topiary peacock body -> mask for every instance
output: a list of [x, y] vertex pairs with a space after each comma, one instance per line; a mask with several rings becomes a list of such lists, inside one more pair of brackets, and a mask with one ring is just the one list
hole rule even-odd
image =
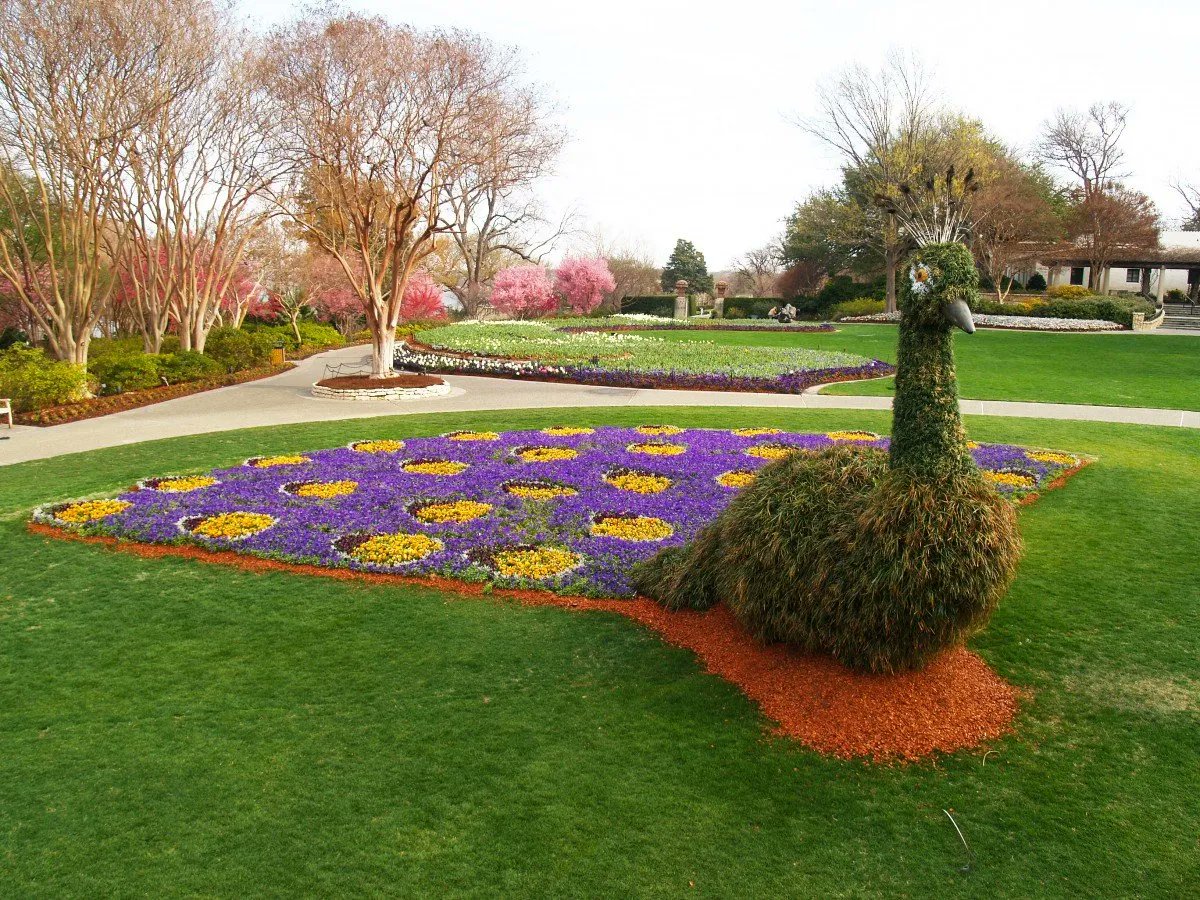
[[984, 481], [970, 455], [959, 413], [951, 328], [974, 332], [968, 300], [977, 293], [977, 274], [971, 254], [962, 243], [939, 240], [916, 251], [902, 296], [893, 426], [889, 453], [840, 447], [818, 453], [798, 453], [770, 465], [688, 546], [668, 550], [634, 570], [638, 590], [672, 608], [707, 608], [722, 600], [757, 637], [830, 654], [852, 668], [881, 673], [917, 668], [984, 625], [1014, 576], [1022, 547], [1012, 506]]

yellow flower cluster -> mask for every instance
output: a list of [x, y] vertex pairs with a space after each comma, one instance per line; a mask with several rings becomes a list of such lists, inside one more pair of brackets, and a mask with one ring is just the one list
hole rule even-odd
[[984, 479], [994, 484], [1019, 488], [1031, 488], [1036, 486], [1036, 478], [1027, 474], [1009, 471], [986, 471], [982, 472]]
[[1069, 454], [1056, 451], [1050, 451], [1033, 451], [1026, 454], [1029, 459], [1034, 461], [1068, 467], [1072, 467], [1078, 465], [1079, 461], [1077, 457]]
[[277, 455], [279, 456], [263, 457], [252, 460], [249, 464], [256, 468], [267, 468], [279, 466], [283, 466], [296, 465], [309, 462], [310, 458], [300, 455]]
[[113, 500], [94, 500], [73, 503], [55, 512], [54, 518], [65, 523], [76, 524], [84, 524], [96, 521], [121, 512], [128, 508], [131, 504], [127, 501]]
[[673, 534], [673, 526], [659, 518], [646, 516], [610, 516], [598, 516], [592, 525], [591, 532], [593, 536], [617, 538], [630, 541], [647, 542], [661, 540]]
[[415, 460], [404, 463], [401, 468], [405, 471], [410, 473], [434, 476], [449, 476], [456, 475], [468, 468], [470, 464], [449, 460]]
[[341, 480], [329, 482], [310, 482], [297, 486], [293, 492], [296, 496], [309, 498], [330, 499], [351, 494], [356, 490], [358, 483], [352, 480]]
[[553, 484], [549, 482], [531, 482], [509, 482], [503, 486], [505, 491], [510, 494], [527, 500], [542, 501], [567, 496], [573, 496], [578, 493], [575, 489], [565, 485]]
[[202, 537], [213, 538], [236, 539], [244, 538], [260, 532], [272, 526], [276, 520], [269, 514], [244, 512], [239, 511], [213, 515], [203, 518], [190, 527], [191, 533]]
[[581, 558], [567, 549], [551, 547], [531, 547], [529, 548], [514, 548], [498, 551], [492, 558], [492, 566], [496, 573], [505, 577], [520, 577], [532, 579], [542, 579], [559, 575], [576, 566]]
[[217, 479], [210, 476], [180, 476], [182, 477], [162, 478], [153, 483], [153, 490], [169, 493], [181, 493], [188, 492], [213, 485], [217, 483]]
[[674, 483], [669, 477], [649, 472], [620, 471], [607, 474], [603, 477], [605, 482], [621, 490], [644, 494], [656, 494], [666, 490]]
[[675, 456], [684, 453], [688, 448], [684, 445], [675, 444], [664, 442], [633, 443], [626, 448], [630, 452], [647, 455], [668, 456]]
[[416, 561], [442, 549], [443, 545], [441, 541], [422, 534], [392, 533], [373, 536], [352, 550], [348, 555], [361, 562], [385, 566], [394, 566]]
[[575, 449], [560, 447], [528, 447], [518, 451], [519, 458], [528, 462], [548, 462], [572, 459], [578, 457], [578, 453]]
[[974, 450], [979, 448], [980, 444], [975, 441], [971, 440], [966, 442], [966, 446], [968, 450]]
[[595, 429], [583, 426], [558, 425], [545, 428], [541, 432], [547, 435], [563, 437], [593, 434]]
[[638, 433], [649, 436], [667, 436], [681, 433], [684, 429], [671, 425], [643, 425], [635, 429]]
[[827, 437], [833, 441], [854, 442], [873, 442], [879, 440], [880, 436], [874, 433], [866, 431], [835, 431], [827, 433]]
[[749, 438], [763, 436], [773, 435], [781, 433], [781, 429], [766, 427], [748, 427], [744, 428], [733, 429], [731, 433], [736, 436]]
[[497, 441], [500, 437], [498, 433], [489, 431], [484, 432], [470, 431], [460, 431], [444, 435], [449, 439], [455, 441], [469, 442], [476, 441]]
[[429, 503], [418, 505], [412, 508], [412, 514], [419, 520], [430, 523], [467, 522], [481, 517], [491, 511], [493, 505], [486, 503], [468, 500]]
[[746, 470], [731, 470], [718, 475], [716, 478], [717, 483], [728, 488], [743, 488], [748, 486], [753, 483], [757, 476], [755, 472]]
[[376, 454], [397, 452], [403, 449], [405, 445], [403, 441], [391, 439], [380, 439], [376, 440], [368, 440], [356, 442], [350, 445], [350, 449], [355, 451]]
[[765, 444], [752, 447], [745, 451], [747, 455], [770, 460], [775, 460], [782, 459], [800, 450], [802, 448], [779, 444]]

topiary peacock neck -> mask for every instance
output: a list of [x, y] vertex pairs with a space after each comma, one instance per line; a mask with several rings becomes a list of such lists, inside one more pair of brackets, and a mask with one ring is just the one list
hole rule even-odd
[[[927, 481], [974, 472], [976, 468], [968, 450], [958, 404], [958, 392], [950, 323], [937, 311], [951, 286], [941, 283], [929, 293], [918, 293], [907, 283], [902, 293], [890, 460], [891, 468]], [[956, 245], [936, 245], [922, 251], [921, 255], [938, 263], [938, 273], [956, 270], [960, 251]], [[974, 276], [973, 263], [969, 275]]]

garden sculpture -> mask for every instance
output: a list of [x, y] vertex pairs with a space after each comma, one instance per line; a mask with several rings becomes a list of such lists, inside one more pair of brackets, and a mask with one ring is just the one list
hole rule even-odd
[[921, 197], [905, 187], [896, 202], [882, 201], [917, 244], [902, 291], [892, 435], [889, 453], [842, 444], [821, 452], [797, 452], [761, 470], [758, 477], [689, 545], [664, 551], [635, 570], [636, 589], [669, 607], [706, 609], [722, 600], [755, 636], [829, 654], [852, 668], [880, 674], [921, 667], [940, 652], [965, 640], [985, 624], [1014, 575], [1022, 547], [1012, 504], [985, 482], [969, 453], [959, 410], [951, 330], [975, 331], [968, 302], [977, 295], [978, 278], [971, 252], [959, 241], [974, 180], [970, 175], [957, 185], [952, 170], [937, 184], [929, 180]]

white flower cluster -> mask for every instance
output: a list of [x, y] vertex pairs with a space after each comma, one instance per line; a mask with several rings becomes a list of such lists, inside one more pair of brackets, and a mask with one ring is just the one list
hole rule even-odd
[[672, 318], [648, 314], [632, 313], [621, 313], [612, 315], [607, 318], [620, 320], [624, 322], [650, 324], [668, 324], [678, 321]]
[[[984, 327], [1057, 332], [1096, 332], [1125, 330], [1123, 325], [1105, 320], [1052, 318], [983, 314], [973, 314], [973, 319], [976, 326]], [[897, 312], [888, 312], [860, 316], [844, 317], [838, 321], [849, 323], [893, 323], [899, 321], [901, 315]]]

